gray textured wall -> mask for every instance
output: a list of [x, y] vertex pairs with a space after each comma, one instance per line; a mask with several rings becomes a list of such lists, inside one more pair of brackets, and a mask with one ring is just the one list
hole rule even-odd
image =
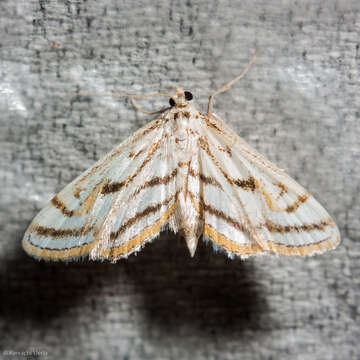
[[[1, 181], [0, 222], [0, 358], [26, 358], [21, 353], [11, 357], [3, 351], [44, 351], [53, 359], [360, 359], [360, 317], [359, 214], [360, 166], [359, 84], [360, 6], [358, 0], [278, 1], [129, 1], [104, 0], [98, 1], [0, 1], [0, 175]], [[243, 137], [311, 191], [337, 220], [344, 241], [336, 251], [308, 259], [273, 257], [231, 261], [202, 244], [195, 258], [191, 259], [182, 240], [166, 234], [139, 254], [115, 265], [98, 263], [50, 264], [35, 261], [24, 254], [20, 244], [23, 233], [33, 217], [55, 193], [104, 154], [151, 118], [135, 111], [127, 101], [109, 98], [75, 99], [68, 96], [72, 91], [141, 93], [166, 90], [179, 84], [196, 94], [200, 109], [205, 109], [208, 93], [243, 70], [255, 48], [261, 52], [250, 72], [233, 90], [216, 98], [215, 111]], [[162, 105], [161, 101], [143, 102], [145, 107], [156, 108]]]

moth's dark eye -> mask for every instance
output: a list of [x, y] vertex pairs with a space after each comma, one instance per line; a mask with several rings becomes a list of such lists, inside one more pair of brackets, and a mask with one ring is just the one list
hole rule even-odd
[[170, 98], [169, 101], [169, 103], [171, 107], [175, 106], [176, 103], [175, 102], [173, 98]]
[[184, 94], [186, 100], [189, 101], [193, 99], [193, 96], [191, 92], [187, 91], [185, 91]]

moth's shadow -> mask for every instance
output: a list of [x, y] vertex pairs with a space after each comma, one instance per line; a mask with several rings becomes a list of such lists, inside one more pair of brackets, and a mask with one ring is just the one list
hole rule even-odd
[[[192, 331], [204, 331], [210, 333], [218, 331], [238, 332], [259, 327], [261, 314], [267, 310], [266, 302], [260, 293], [261, 289], [254, 276], [252, 262], [228, 259], [226, 255], [214, 253], [211, 247], [201, 241], [194, 259], [190, 257], [183, 240], [171, 234], [162, 234], [159, 239], [148, 245], [136, 256], [132, 256], [115, 264], [90, 262], [65, 264], [37, 262], [30, 258], [20, 251], [18, 257], [2, 265], [2, 271], [6, 271], [5, 282], [2, 286], [1, 307], [1, 316], [9, 326], [20, 326], [24, 320], [30, 323], [33, 328], [46, 329], [50, 322], [62, 322], [64, 326], [69, 326], [74, 319], [86, 317], [91, 321], [93, 316], [103, 317], [107, 307], [104, 301], [111, 305], [113, 310], [122, 313], [124, 306], [142, 314], [141, 318], [145, 320], [144, 328], [157, 329], [168, 334], [178, 333], [180, 327]], [[119, 294], [122, 299], [127, 298], [125, 305], [118, 298]]]
[[151, 245], [147, 246], [139, 256], [128, 259], [126, 274], [136, 285], [141, 296], [140, 307], [152, 327], [160, 327], [170, 335], [172, 331], [178, 335], [180, 327], [185, 331], [190, 328], [197, 331], [204, 331], [212, 334], [219, 331], [231, 333], [244, 331], [255, 328], [259, 328], [261, 315], [267, 310], [266, 298], [261, 296], [261, 286], [257, 284], [253, 269], [253, 261], [232, 260], [228, 258], [226, 254], [214, 252], [211, 246], [200, 240], [198, 248], [194, 258], [190, 256], [183, 239], [170, 234], [162, 236]]
[[21, 328], [25, 322], [35, 329], [46, 329], [53, 320], [66, 321], [65, 319], [76, 317], [79, 309], [88, 305], [92, 297], [91, 292], [95, 291], [103, 273], [107, 272], [102, 263], [98, 269], [90, 263], [73, 263], [65, 264], [61, 262], [54, 263], [34, 260], [26, 255], [23, 250], [19, 248], [15, 257], [0, 265], [3, 276], [1, 279], [0, 312], [1, 319], [10, 327]]

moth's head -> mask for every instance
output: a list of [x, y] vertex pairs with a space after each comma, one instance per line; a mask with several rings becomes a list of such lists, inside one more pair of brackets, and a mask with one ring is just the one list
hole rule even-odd
[[177, 106], [182, 107], [186, 106], [193, 98], [193, 97], [192, 93], [188, 91], [185, 91], [181, 88], [176, 86], [174, 94], [169, 100], [169, 103], [171, 107]]

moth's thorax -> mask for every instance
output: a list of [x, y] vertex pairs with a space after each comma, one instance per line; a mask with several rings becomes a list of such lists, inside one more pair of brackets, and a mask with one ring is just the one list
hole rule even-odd
[[175, 147], [180, 151], [190, 153], [192, 148], [196, 147], [196, 143], [198, 139], [198, 116], [196, 116], [198, 112], [192, 107], [188, 105], [182, 107], [174, 106], [167, 115], [168, 133], [172, 139], [175, 144]]

